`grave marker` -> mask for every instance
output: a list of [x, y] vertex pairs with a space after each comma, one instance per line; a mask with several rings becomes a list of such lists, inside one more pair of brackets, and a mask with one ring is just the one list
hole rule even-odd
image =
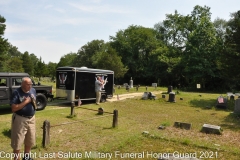
[[235, 100], [235, 104], [234, 111], [235, 114], [240, 114], [240, 98], [239, 98]]
[[202, 128], [201, 132], [209, 133], [210, 134], [221, 134], [222, 130], [220, 126], [212, 125], [208, 124], [204, 124]]

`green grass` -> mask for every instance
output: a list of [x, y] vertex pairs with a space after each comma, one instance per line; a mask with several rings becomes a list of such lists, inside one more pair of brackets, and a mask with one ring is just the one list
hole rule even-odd
[[[43, 157], [40, 159], [50, 159], [51, 157], [47, 158], [43, 158], [44, 153], [49, 156], [63, 153], [78, 153], [83, 155], [80, 159], [90, 159], [84, 154], [96, 151], [102, 153], [111, 153], [116, 156], [111, 159], [157, 159], [157, 153], [158, 156], [170, 153], [180, 153], [185, 154], [196, 153], [198, 157], [202, 154], [206, 157], [212, 155], [211, 159], [230, 160], [237, 160], [240, 156], [240, 116], [232, 114], [233, 104], [229, 99], [228, 103], [229, 109], [225, 110], [215, 108], [216, 99], [220, 94], [208, 93], [201, 93], [185, 92], [179, 91], [180, 93], [175, 95], [176, 103], [168, 102], [168, 96], [166, 93], [166, 98], [162, 98], [162, 94], [157, 94], [157, 100], [141, 100], [141, 97], [112, 102], [103, 103], [98, 106], [94, 104], [84, 104], [79, 108], [75, 108], [75, 116], [70, 116], [70, 104], [65, 107], [61, 106], [48, 106], [42, 111], [38, 111], [36, 115], [37, 125], [37, 145], [33, 148], [32, 152]], [[11, 113], [7, 111], [1, 112], [0, 121], [0, 128], [1, 132], [0, 137], [1, 141], [0, 146], [1, 151], [7, 152], [11, 152], [9, 133], [11, 118]], [[45, 120], [49, 120], [51, 125], [50, 134], [50, 144], [45, 148], [42, 147], [42, 136], [43, 132], [41, 128]], [[200, 132], [203, 124], [209, 124], [221, 126], [223, 130], [222, 135], [208, 134]], [[114, 109], [118, 110], [118, 128], [112, 128], [113, 115], [105, 113], [99, 116], [98, 111], [99, 106], [103, 108], [105, 112], [113, 113]], [[175, 121], [189, 123], [193, 124], [191, 130], [186, 130], [173, 127]], [[115, 89], [115, 94], [119, 94], [128, 93], [125, 89]], [[127, 158], [126, 155], [131, 153], [135, 154], [135, 158]], [[158, 88], [155, 90], [166, 92], [168, 88]], [[140, 87], [139, 92], [144, 92], [146, 87]], [[150, 86], [147, 91], [156, 91]], [[161, 125], [165, 126], [165, 129], [157, 129]], [[128, 92], [137, 92], [134, 88]], [[65, 158], [73, 160], [77, 158]], [[51, 158], [53, 159], [62, 159], [64, 158]], [[100, 158], [104, 160], [109, 158]], [[206, 160], [211, 158], [202, 158]], [[80, 108], [83, 107], [88, 109]]]

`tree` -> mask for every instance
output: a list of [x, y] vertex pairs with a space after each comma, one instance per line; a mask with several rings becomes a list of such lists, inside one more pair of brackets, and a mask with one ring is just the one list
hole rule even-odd
[[70, 53], [68, 54], [67, 54], [61, 57], [59, 63], [58, 62], [57, 67], [70, 66], [74, 66], [73, 63], [73, 61], [77, 58], [77, 54], [75, 53]]
[[86, 66], [84, 67], [92, 68], [96, 68], [96, 66], [94, 66], [92, 62], [92, 58], [96, 53], [96, 52], [100, 51], [102, 46], [104, 45], [104, 41], [102, 40], [94, 40], [90, 42], [89, 42], [85, 45], [81, 47], [78, 51], [77, 56], [74, 60], [73, 63], [74, 66], [79, 67]]
[[157, 57], [153, 60], [153, 61], [157, 59], [159, 62], [159, 64], [155, 65], [161, 67], [161, 71], [159, 72], [158, 73], [161, 78], [162, 84], [166, 85], [170, 85], [179, 86], [180, 84], [184, 86], [186, 83], [185, 77], [183, 71], [185, 67], [181, 62], [182, 56], [186, 46], [186, 44], [188, 37], [189, 32], [190, 32], [187, 26], [191, 22], [191, 18], [187, 16], [180, 15], [176, 10], [173, 14], [166, 14], [166, 19], [162, 22], [155, 24], [154, 27], [157, 33], [156, 37], [166, 45], [166, 47], [161, 47], [155, 51]]
[[6, 72], [15, 72], [17, 73], [24, 72], [24, 70], [22, 66], [22, 62], [23, 63], [21, 59], [17, 57], [12, 57], [14, 58], [9, 59], [6, 61], [4, 66], [3, 67], [3, 71]]
[[163, 22], [155, 24], [154, 27], [154, 28], [157, 32], [158, 33], [157, 36], [158, 39], [164, 41], [167, 46], [170, 46], [180, 50], [185, 47], [185, 45], [188, 35], [189, 32], [186, 27], [189, 22], [190, 18], [186, 16], [180, 15], [176, 9], [174, 14], [166, 14], [166, 18]]
[[9, 46], [9, 45], [6, 39], [3, 38], [4, 32], [6, 28], [6, 25], [4, 24], [6, 20], [5, 19], [5, 18], [0, 15], [0, 71], [3, 70], [4, 62], [6, 61], [7, 57], [7, 53]]
[[220, 41], [221, 39], [221, 45], [223, 45], [224, 40], [225, 42], [226, 31], [227, 25], [227, 21], [223, 19], [220, 18], [216, 18], [213, 23], [214, 26], [217, 34], [217, 36], [219, 39]]
[[39, 78], [40, 81], [40, 78], [45, 76], [48, 75], [48, 71], [46, 66], [44, 62], [43, 60], [42, 62], [41, 56], [40, 58], [36, 65], [35, 72], [35, 76]]
[[232, 12], [230, 20], [227, 23], [226, 32], [224, 38], [224, 49], [221, 56], [222, 68], [224, 76], [228, 83], [231, 89], [236, 87], [237, 85], [239, 89], [240, 87], [239, 85], [238, 85], [240, 81], [240, 74], [238, 69], [240, 66], [240, 11], [238, 11], [233, 13]]
[[17, 47], [12, 45], [12, 44], [9, 43], [9, 47], [8, 54], [9, 57], [19, 57], [19, 59], [22, 55], [22, 54], [20, 51], [19, 52]]
[[30, 59], [33, 65], [34, 71], [33, 69], [33, 74], [35, 77], [35, 69], [37, 68], [37, 64], [39, 60], [35, 54], [32, 53], [28, 56], [30, 56]]
[[115, 78], [120, 78], [124, 76], [124, 75], [127, 71], [128, 70], [127, 67], [125, 67], [121, 61], [121, 57], [117, 55], [117, 54], [116, 50], [112, 48], [109, 44], [104, 44], [102, 48], [101, 46], [101, 51], [97, 52], [93, 55], [91, 59], [92, 59], [93, 66], [97, 67], [96, 68], [112, 70], [114, 71], [114, 74]]
[[149, 75], [147, 67], [148, 68], [149, 67], [151, 63], [150, 58], [152, 55], [152, 51], [154, 51], [160, 44], [158, 40], [156, 38], [156, 32], [154, 29], [142, 27], [143, 26], [137, 26], [131, 25], [133, 26], [129, 26], [126, 30], [121, 30], [117, 32], [115, 37], [111, 36], [110, 38], [111, 42], [110, 43], [113, 48], [117, 51], [118, 55], [122, 57], [122, 61], [125, 66], [128, 66], [129, 69], [124, 78], [126, 80], [125, 81], [130, 79], [132, 76], [136, 83], [152, 83], [152, 79], [147, 75]]
[[54, 80], [56, 76], [56, 74], [57, 64], [52, 62], [50, 62], [47, 64], [47, 68], [50, 78], [51, 76], [53, 81]]
[[24, 72], [30, 74], [28, 75], [33, 76], [34, 70], [34, 66], [32, 61], [31, 60], [29, 53], [27, 51], [25, 52], [24, 53], [21, 58], [23, 63], [22, 65], [24, 69]]
[[205, 6], [206, 7], [195, 6], [194, 9], [189, 17], [191, 18], [191, 22], [188, 27], [189, 33], [188, 38], [186, 43], [186, 47], [183, 53], [184, 53], [182, 57], [182, 62], [185, 66], [184, 72], [188, 78], [187, 78], [191, 84], [201, 83], [204, 89], [207, 79], [213, 78], [218, 76], [217, 64], [216, 64], [218, 56], [219, 56], [216, 49], [217, 47], [216, 31], [211, 21], [211, 17], [210, 8]]

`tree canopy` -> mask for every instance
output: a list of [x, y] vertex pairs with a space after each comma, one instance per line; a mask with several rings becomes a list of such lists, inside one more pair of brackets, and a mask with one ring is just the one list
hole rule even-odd
[[6, 20], [5, 19], [5, 18], [0, 15], [0, 68], [2, 71], [4, 64], [5, 60], [7, 59], [7, 55], [8, 47], [9, 47], [8, 42], [7, 40], [3, 38], [4, 32], [6, 28], [6, 25], [4, 24]]

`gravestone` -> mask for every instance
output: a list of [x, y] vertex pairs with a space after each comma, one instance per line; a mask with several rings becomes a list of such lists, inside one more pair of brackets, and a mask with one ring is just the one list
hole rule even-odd
[[128, 84], [129, 83], [123, 83], [123, 87], [126, 87]]
[[204, 124], [201, 130], [201, 132], [207, 133], [210, 134], [221, 134], [222, 129], [221, 128], [220, 126], [212, 125], [208, 124]]
[[128, 85], [127, 84], [126, 89], [129, 93], [130, 86]]
[[234, 94], [233, 96], [232, 94], [230, 97], [230, 101], [231, 99], [233, 101], [235, 98]]
[[169, 100], [167, 101], [172, 102], [176, 102], [175, 99], [175, 92], [170, 92], [169, 95]]
[[235, 104], [234, 111], [235, 114], [240, 114], [240, 98], [239, 98], [235, 100]]
[[174, 127], [183, 129], [190, 130], [192, 125], [191, 123], [177, 122], [175, 122], [174, 125]]
[[136, 87], [136, 91], [138, 91], [138, 90], [140, 86], [141, 85], [137, 85]]
[[103, 108], [99, 107], [101, 108], [98, 108], [98, 114], [101, 115], [105, 112], [104, 111]]
[[130, 88], [133, 88], [133, 81], [131, 76], [130, 82], [129, 85], [130, 83]]
[[231, 96], [236, 96], [231, 92], [227, 92], [227, 100], [229, 96], [231, 99]]
[[173, 87], [172, 86], [168, 86], [168, 93], [172, 92]]
[[240, 93], [235, 93], [235, 96], [237, 96], [237, 98], [240, 98]]
[[223, 97], [224, 96], [219, 96], [217, 99], [216, 107], [219, 108], [221, 108], [226, 109], [227, 107], [227, 98]]
[[148, 95], [149, 93], [148, 92], [144, 92], [142, 96], [142, 99], [146, 100], [147, 98], [148, 100]]

